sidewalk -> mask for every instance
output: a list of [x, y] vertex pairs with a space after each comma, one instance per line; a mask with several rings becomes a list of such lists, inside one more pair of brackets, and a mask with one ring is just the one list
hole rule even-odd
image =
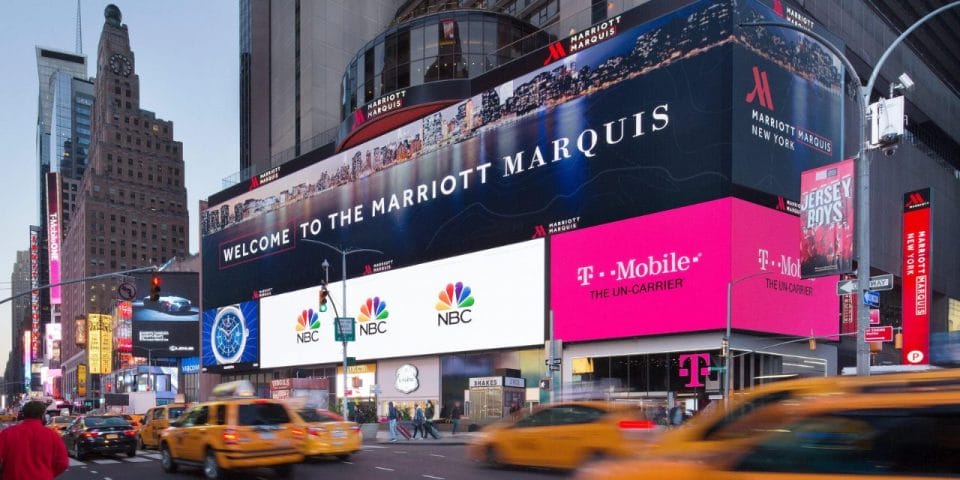
[[437, 440], [430, 437], [427, 439], [416, 438], [416, 439], [407, 440], [398, 435], [398, 442], [390, 442], [389, 432], [381, 428], [377, 433], [375, 443], [365, 438], [363, 443], [389, 444], [393, 444], [406, 446], [411, 445], [417, 446], [442, 445], [463, 445], [468, 443], [470, 439], [477, 436], [477, 432], [458, 432], [455, 436], [448, 432], [440, 432], [440, 436]]

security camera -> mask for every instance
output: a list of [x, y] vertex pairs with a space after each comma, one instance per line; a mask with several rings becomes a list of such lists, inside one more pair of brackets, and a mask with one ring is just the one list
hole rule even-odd
[[915, 84], [913, 80], [906, 73], [902, 73], [898, 78], [898, 82], [900, 83], [900, 87], [904, 90], [908, 90], [912, 88]]
[[894, 155], [898, 145], [895, 143], [887, 145], [881, 147], [881, 150], [885, 156], [889, 157]]

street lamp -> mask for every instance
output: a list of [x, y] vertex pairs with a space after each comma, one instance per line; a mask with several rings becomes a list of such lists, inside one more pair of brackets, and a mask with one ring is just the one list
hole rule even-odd
[[[857, 159], [855, 165], [857, 181], [856, 230], [856, 242], [858, 263], [857, 272], [858, 293], [870, 290], [870, 203], [869, 199], [870, 191], [869, 179], [870, 161], [865, 141], [867, 122], [867, 106], [876, 80], [882, 66], [893, 50], [897, 46], [911, 33], [923, 23], [946, 10], [960, 6], [959, 0], [939, 8], [922, 17], [897, 37], [886, 50], [876, 64], [865, 87], [853, 64], [836, 46], [818, 33], [790, 23], [765, 21], [740, 23], [740, 27], [747, 26], [763, 27], [770, 26], [791, 29], [813, 38], [839, 58], [844, 64], [851, 77], [857, 82], [858, 90], [857, 100], [860, 111], [860, 123]], [[870, 350], [865, 338], [866, 331], [869, 326], [869, 309], [859, 308], [857, 318], [857, 375], [865, 376], [870, 374]], [[901, 76], [901, 84], [907, 87]]]
[[776, 273], [771, 271], [762, 271], [751, 274], [729, 281], [727, 285], [726, 298], [726, 329], [721, 352], [724, 356], [725, 361], [724, 370], [723, 394], [725, 399], [730, 399], [732, 359], [731, 344], [730, 346], [732, 323], [732, 289], [734, 285], [742, 281], [760, 276], [769, 275]]
[[[347, 277], [346, 262], [346, 258], [349, 254], [368, 252], [384, 255], [382, 251], [373, 249], [357, 248], [340, 248], [325, 242], [317, 240], [304, 238], [303, 241], [323, 245], [341, 254], [342, 260], [342, 299], [343, 317], [338, 317], [337, 321], [339, 322], [341, 318], [346, 318], [347, 312], [346, 301], [346, 281]], [[342, 342], [343, 352], [343, 388], [344, 392], [341, 411], [345, 420], [349, 420], [349, 412], [347, 408], [347, 381], [348, 359], [347, 353], [348, 343], [344, 337]], [[329, 279], [328, 274], [329, 264], [325, 259], [321, 265], [324, 268], [327, 282]], [[342, 323], [341, 325], [341, 335], [343, 332]], [[335, 314], [337, 313], [335, 305], [334, 306]], [[327, 288], [325, 284], [323, 288]]]

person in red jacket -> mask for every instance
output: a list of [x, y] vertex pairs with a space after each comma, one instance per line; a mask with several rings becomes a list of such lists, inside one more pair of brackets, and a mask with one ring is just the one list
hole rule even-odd
[[30, 401], [21, 410], [24, 420], [20, 423], [0, 431], [0, 466], [3, 480], [51, 480], [65, 471], [70, 463], [63, 441], [58, 434], [43, 425], [42, 420], [46, 407], [42, 402]]

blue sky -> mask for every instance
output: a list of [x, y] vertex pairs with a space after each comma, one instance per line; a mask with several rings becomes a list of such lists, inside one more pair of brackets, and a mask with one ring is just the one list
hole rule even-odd
[[[174, 124], [174, 138], [183, 144], [190, 222], [190, 253], [198, 251], [197, 202], [222, 188], [223, 178], [239, 170], [239, 75], [238, 2], [234, 0], [165, 0], [161, 2], [138, 1], [113, 1], [122, 11], [123, 23], [127, 25], [140, 79], [141, 107]], [[0, 7], [0, 53], [6, 66], [0, 77], [0, 161], [6, 188], [0, 188], [3, 234], [0, 238], [0, 299], [12, 295], [10, 281], [17, 250], [27, 250], [29, 238], [28, 226], [37, 222], [37, 166], [35, 142], [38, 86], [35, 46], [74, 52], [76, 43], [76, 0], [5, 0]], [[109, 1], [81, 0], [82, 50], [88, 58], [88, 76], [95, 77], [96, 49], [104, 20], [103, 12]], [[5, 367], [10, 346], [11, 307], [6, 303], [0, 306], [0, 375]]]

